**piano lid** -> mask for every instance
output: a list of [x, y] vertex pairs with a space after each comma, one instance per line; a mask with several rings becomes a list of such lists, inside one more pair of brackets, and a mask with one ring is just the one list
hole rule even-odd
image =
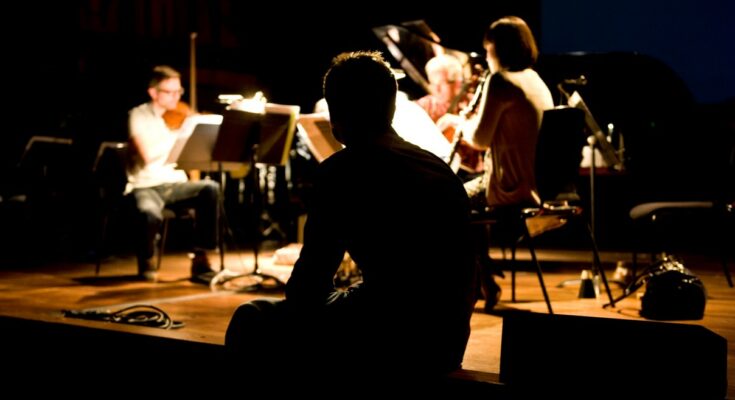
[[467, 53], [443, 46], [439, 37], [423, 20], [416, 20], [401, 23], [397, 25], [386, 25], [373, 28], [374, 34], [384, 43], [392, 57], [396, 60], [417, 88], [411, 95], [418, 97], [429, 92], [429, 85], [424, 67], [429, 60], [438, 54], [449, 54], [456, 57], [465, 68], [466, 78], [473, 72], [473, 66], [478, 63], [485, 64], [484, 58], [480, 57], [475, 53]]

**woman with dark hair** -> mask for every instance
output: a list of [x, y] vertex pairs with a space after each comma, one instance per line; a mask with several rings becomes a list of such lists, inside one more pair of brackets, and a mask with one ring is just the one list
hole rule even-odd
[[[480, 90], [480, 97], [477, 112], [461, 126], [466, 140], [477, 148], [487, 150], [485, 162], [486, 171], [484, 175], [466, 183], [465, 186], [474, 208], [482, 210], [489, 208], [499, 211], [539, 205], [534, 173], [534, 162], [537, 139], [544, 111], [554, 107], [552, 96], [547, 86], [532, 67], [537, 58], [538, 50], [531, 30], [520, 17], [508, 16], [497, 20], [490, 25], [484, 36], [484, 44], [489, 70]], [[500, 296], [500, 289], [487, 272], [482, 280], [487, 311], [491, 310]], [[489, 259], [487, 255], [487, 240], [478, 238], [480, 249], [479, 254], [484, 265], [483, 271], [489, 272]]]
[[537, 138], [544, 110], [553, 108], [553, 100], [549, 89], [532, 67], [536, 60], [538, 52], [534, 38], [527, 24], [518, 17], [511, 16], [499, 19], [491, 24], [485, 35], [484, 42], [490, 74], [483, 84], [478, 111], [462, 128], [468, 141], [479, 148], [488, 149], [486, 175], [466, 184], [469, 194], [486, 202], [486, 206], [493, 207], [522, 204], [538, 205], [533, 168]]

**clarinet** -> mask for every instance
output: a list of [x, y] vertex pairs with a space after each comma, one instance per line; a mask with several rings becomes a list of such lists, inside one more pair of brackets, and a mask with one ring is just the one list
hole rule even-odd
[[[477, 89], [473, 97], [469, 103], [459, 114], [463, 121], [463, 122], [467, 120], [467, 116], [475, 109], [478, 104], [483, 93], [484, 84], [486, 80], [490, 75], [490, 71], [488, 69], [479, 79]], [[463, 127], [464, 123], [462, 123], [455, 132], [450, 147], [451, 149], [446, 161], [451, 166], [457, 153], [458, 149], [463, 136]]]

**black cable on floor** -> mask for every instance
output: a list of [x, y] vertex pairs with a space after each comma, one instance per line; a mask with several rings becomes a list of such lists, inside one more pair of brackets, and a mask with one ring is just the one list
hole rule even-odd
[[134, 305], [115, 311], [101, 311], [97, 309], [73, 310], [62, 310], [65, 317], [118, 323], [167, 329], [176, 329], [184, 326], [183, 322], [172, 320], [166, 312], [156, 306], [148, 305]]

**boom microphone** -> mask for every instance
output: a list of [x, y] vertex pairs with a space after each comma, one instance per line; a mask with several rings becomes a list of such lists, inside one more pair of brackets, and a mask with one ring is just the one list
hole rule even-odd
[[584, 75], [580, 75], [578, 78], [574, 79], [564, 79], [563, 82], [564, 84], [580, 86], [583, 86], [587, 84], [587, 79]]

